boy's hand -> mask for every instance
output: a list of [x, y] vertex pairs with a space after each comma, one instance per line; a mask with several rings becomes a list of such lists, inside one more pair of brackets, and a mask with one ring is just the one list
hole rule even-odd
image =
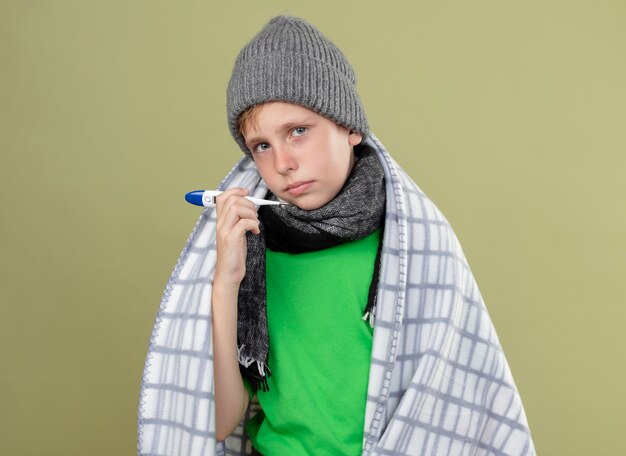
[[216, 237], [217, 259], [214, 281], [222, 286], [230, 288], [238, 288], [245, 274], [245, 268], [247, 251], [246, 232], [250, 231], [255, 234], [260, 234], [258, 215], [253, 203], [243, 197], [248, 195], [248, 189], [239, 188], [231, 188], [216, 197]]

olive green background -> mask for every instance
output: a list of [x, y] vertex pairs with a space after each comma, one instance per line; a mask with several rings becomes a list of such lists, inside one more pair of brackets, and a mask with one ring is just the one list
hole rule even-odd
[[626, 4], [621, 1], [447, 1], [443, 2], [297, 1], [0, 1], [0, 367], [0, 455], [134, 455], [136, 408], [146, 348], [163, 288], [200, 211], [182, 200], [186, 191], [215, 187], [241, 154], [225, 127], [225, 90], [237, 51], [275, 14], [290, 13], [308, 18], [343, 49], [358, 73], [359, 88], [373, 131], [451, 222], [463, 246], [501, 340], [526, 409], [538, 453], [546, 455], [624, 455], [626, 416], [626, 290]]

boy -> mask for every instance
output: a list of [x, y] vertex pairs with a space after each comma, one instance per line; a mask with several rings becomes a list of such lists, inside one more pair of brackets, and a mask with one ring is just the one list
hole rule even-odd
[[[339, 49], [310, 24], [299, 18], [280, 16], [271, 20], [239, 53], [229, 84], [227, 106], [230, 132], [246, 155], [222, 183], [215, 211], [205, 211], [188, 242], [166, 290], [153, 335], [144, 374], [139, 414], [139, 454], [199, 455], [219, 453], [280, 455], [425, 454], [535, 454], [521, 402], [494, 330], [456, 238], [444, 217], [394, 161], [368, 129], [365, 113], [357, 93], [352, 68]], [[257, 208], [244, 197], [250, 194], [286, 204]], [[259, 400], [254, 418], [249, 412], [249, 396]], [[239, 425], [244, 420], [253, 448]]]

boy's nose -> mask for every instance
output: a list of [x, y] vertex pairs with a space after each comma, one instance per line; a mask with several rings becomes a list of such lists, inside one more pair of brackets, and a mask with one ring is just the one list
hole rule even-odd
[[274, 150], [274, 154], [275, 168], [279, 174], [287, 174], [296, 169], [297, 169], [297, 162], [292, 152], [288, 146], [283, 146], [277, 147], [275, 146]]

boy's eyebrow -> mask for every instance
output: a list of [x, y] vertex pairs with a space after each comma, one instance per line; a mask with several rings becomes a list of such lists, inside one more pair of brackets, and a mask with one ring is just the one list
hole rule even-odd
[[[304, 124], [311, 124], [313, 117], [306, 116], [297, 119], [286, 122], [277, 126], [274, 131], [275, 133], [279, 133], [282, 131], [289, 130], [295, 127], [300, 126]], [[263, 140], [263, 135], [258, 135], [249, 138], [245, 138], [245, 141], [248, 146], [255, 144], [255, 143]]]

